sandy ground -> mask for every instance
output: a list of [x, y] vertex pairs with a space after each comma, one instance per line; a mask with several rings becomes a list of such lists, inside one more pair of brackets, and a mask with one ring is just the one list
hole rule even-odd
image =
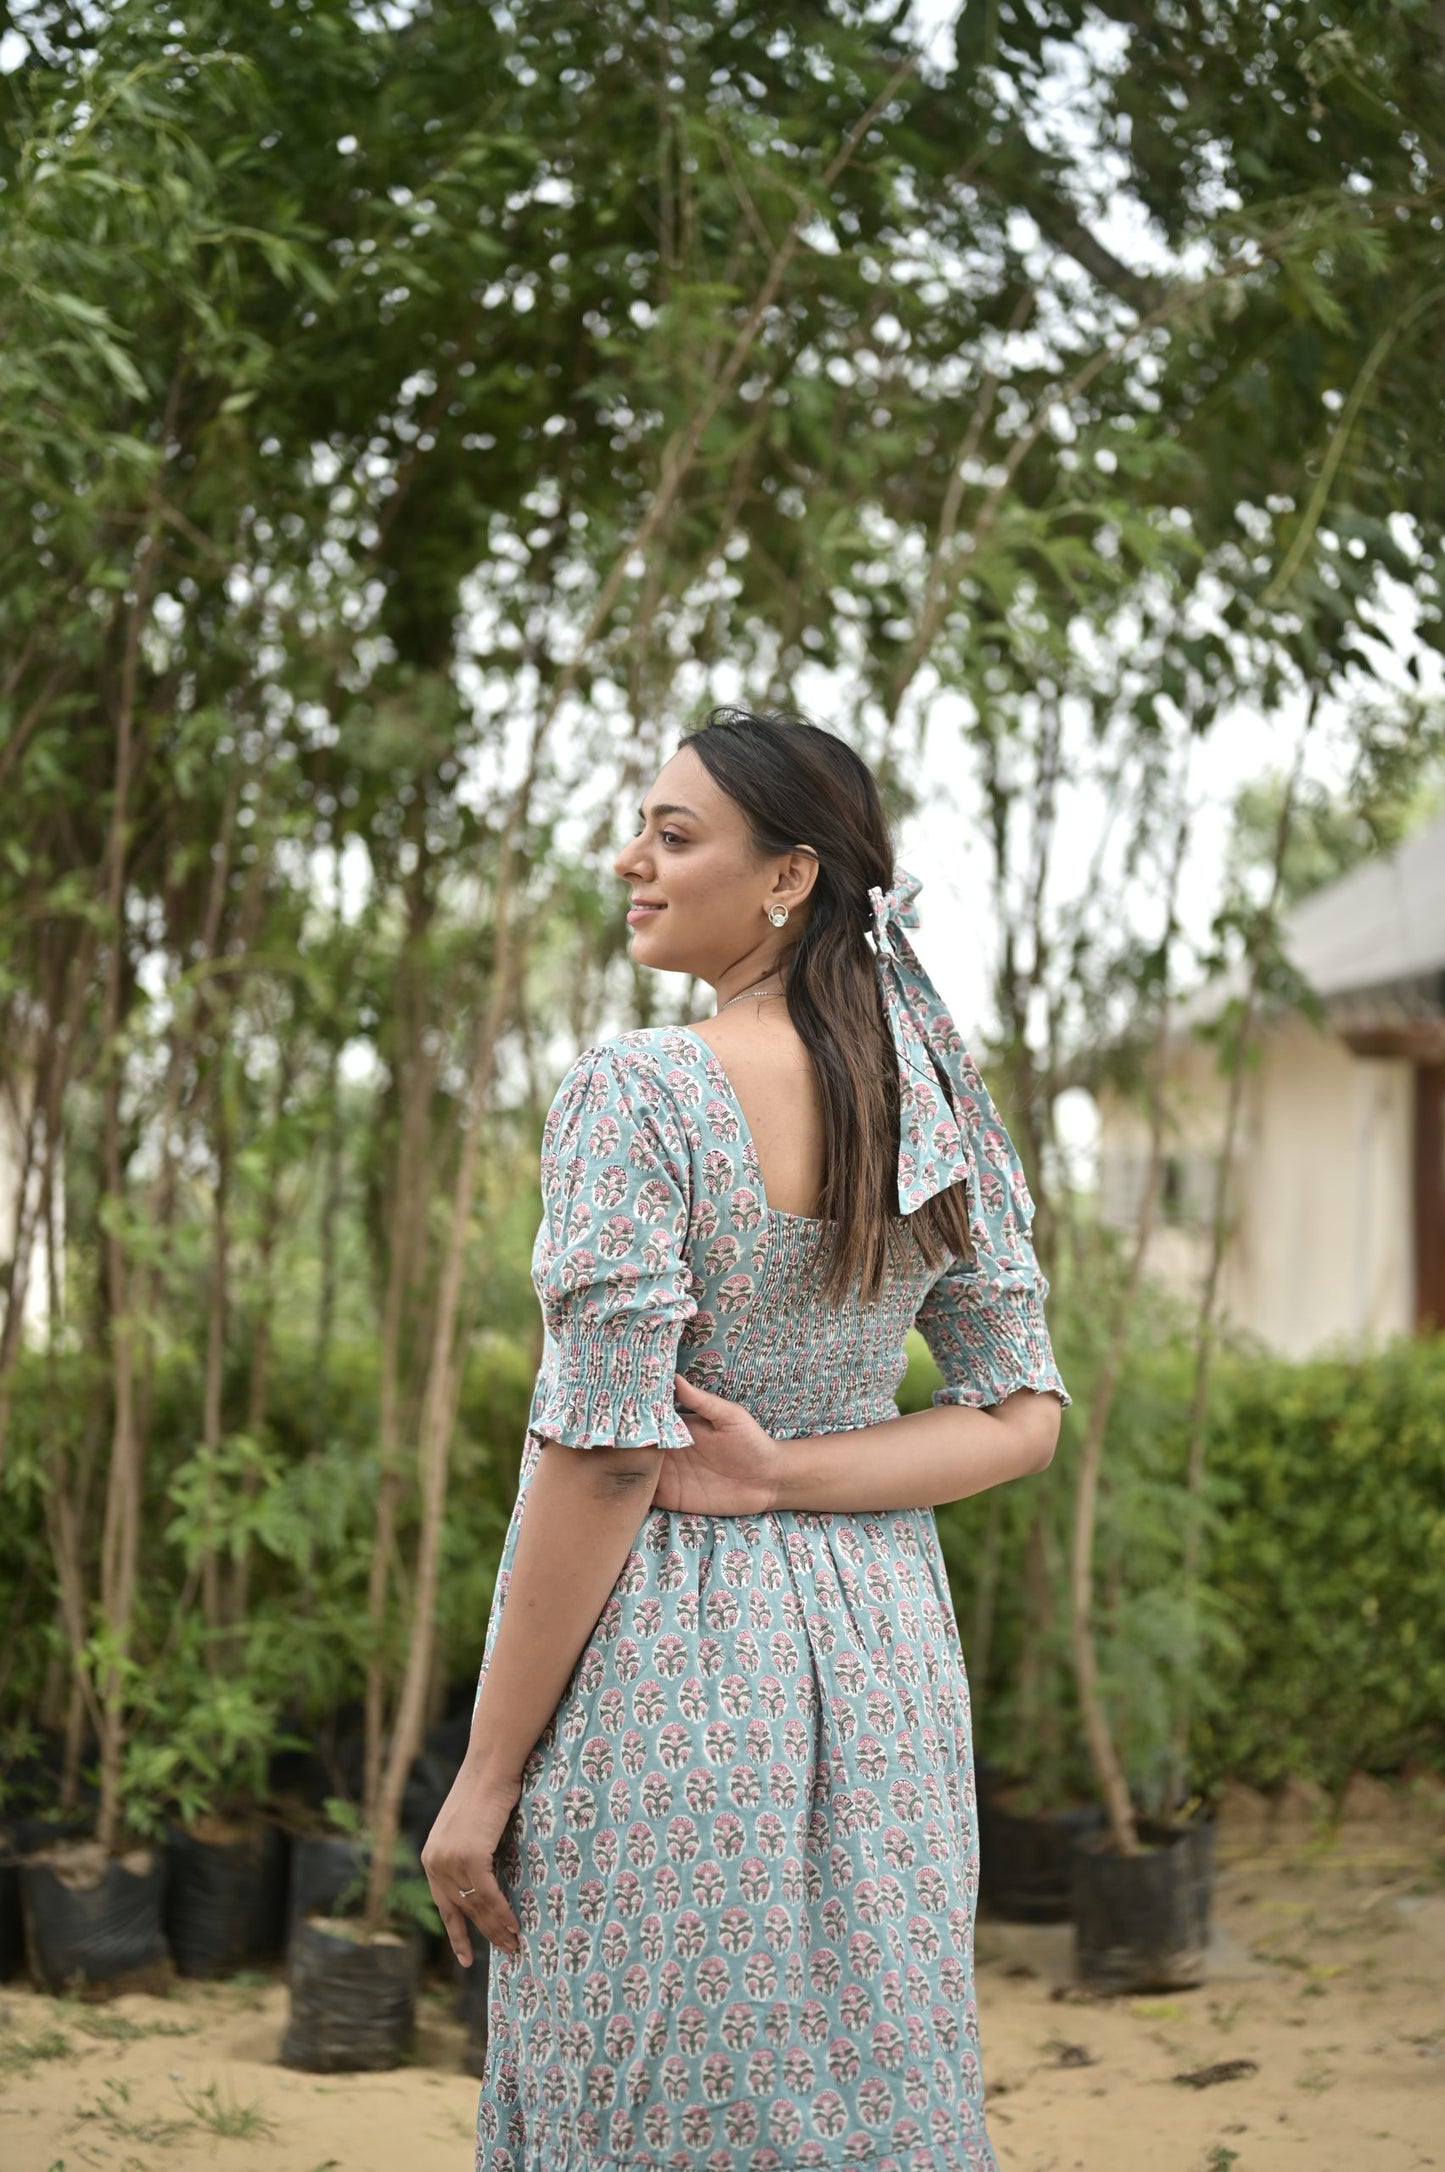
[[[1328, 1837], [1311, 1839], [1308, 1803], [1266, 1835], [1255, 1804], [1240, 1802], [1224, 1823], [1208, 1981], [1171, 1997], [1092, 2000], [1072, 1989], [1069, 1929], [979, 1924], [979, 1985], [991, 2126], [1002, 2172], [1405, 2172], [1445, 2164], [1445, 1851], [1437, 1806], [1424, 1816], [1379, 1792]], [[179, 1984], [168, 1999], [132, 1997], [90, 2008], [11, 1986], [0, 1989], [0, 2164], [6, 2172], [392, 2172], [461, 2172], [470, 2166], [476, 2084], [460, 2070], [462, 2035], [443, 1990], [425, 1993], [415, 2064], [394, 2073], [330, 2079], [290, 2072], [276, 2064], [286, 1993], [279, 1976], [236, 1985]], [[1254, 2070], [1193, 2087], [1177, 2077], [1245, 2060]]]

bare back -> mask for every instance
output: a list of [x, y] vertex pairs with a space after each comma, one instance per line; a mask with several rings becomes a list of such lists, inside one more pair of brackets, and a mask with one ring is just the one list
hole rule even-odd
[[768, 1207], [777, 1212], [813, 1218], [818, 1214], [825, 1167], [821, 1100], [811, 1059], [782, 1002], [775, 998], [756, 1006], [740, 1003], [732, 1013], [704, 1019], [690, 1028], [708, 1044], [727, 1073], [756, 1147]]

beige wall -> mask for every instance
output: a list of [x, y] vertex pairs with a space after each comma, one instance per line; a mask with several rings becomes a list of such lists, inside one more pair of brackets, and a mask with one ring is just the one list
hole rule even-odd
[[[1220, 1293], [1225, 1314], [1284, 1354], [1301, 1358], [1333, 1347], [1355, 1351], [1411, 1329], [1413, 1322], [1411, 1165], [1413, 1073], [1405, 1058], [1355, 1058], [1334, 1035], [1295, 1013], [1267, 1033], [1258, 1064], [1246, 1077], [1237, 1155], [1234, 1228]], [[1197, 1296], [1207, 1258], [1205, 1226], [1212, 1196], [1212, 1159], [1222, 1132], [1225, 1084], [1215, 1073], [1212, 1049], [1181, 1039], [1170, 1069], [1171, 1151], [1179, 1209], [1155, 1224], [1148, 1269], [1187, 1300]], [[1136, 1111], [1100, 1098], [1100, 1214], [1121, 1227], [1133, 1213], [1142, 1181], [1147, 1130]]]

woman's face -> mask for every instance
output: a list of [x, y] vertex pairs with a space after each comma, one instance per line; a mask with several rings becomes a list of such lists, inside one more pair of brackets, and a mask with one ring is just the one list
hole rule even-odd
[[[750, 981], [802, 932], [807, 894], [816, 875], [816, 861], [801, 851], [758, 860], [751, 849], [743, 810], [715, 783], [698, 754], [685, 745], [662, 766], [639, 811], [640, 830], [613, 859], [614, 872], [627, 884], [632, 902], [628, 915], [633, 957], [651, 969], [694, 974], [716, 987], [731, 972], [746, 964]], [[791, 916], [782, 928], [773, 928], [765, 909], [775, 903], [787, 904]]]

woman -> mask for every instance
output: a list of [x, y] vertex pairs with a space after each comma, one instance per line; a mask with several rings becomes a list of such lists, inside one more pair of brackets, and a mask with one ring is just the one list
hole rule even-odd
[[[718, 1010], [698, 1025], [630, 1030], [583, 1052], [562, 1081], [546, 1121], [534, 1276], [548, 1329], [465, 1763], [423, 1853], [430, 1885], [460, 1960], [473, 1923], [496, 1948], [476, 2163], [488, 2172], [784, 2172], [793, 2167], [990, 2171], [971, 1967], [977, 1854], [967, 1686], [931, 1508], [1047, 1465], [1067, 1401], [1047, 1337], [1024, 1174], [979, 1076], [903, 934], [917, 882], [896, 869], [874, 778], [844, 742], [804, 722], [720, 711], [665, 763], [617, 860], [637, 962], [710, 982]], [[943, 1371], [933, 1408], [900, 1417], [893, 1399], [915, 1319]]]

